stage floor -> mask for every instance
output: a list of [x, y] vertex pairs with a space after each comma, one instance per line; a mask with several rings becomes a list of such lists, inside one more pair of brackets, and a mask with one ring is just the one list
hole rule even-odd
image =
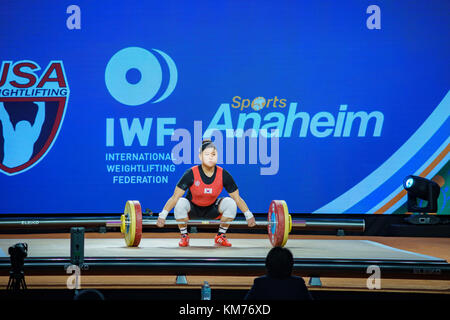
[[[178, 247], [178, 238], [166, 238], [142, 239], [139, 248], [126, 247], [123, 239], [86, 239], [85, 242], [84, 257], [147, 257], [156, 258], [160, 257], [193, 258], [259, 258], [264, 259], [271, 248], [270, 242], [266, 239], [231, 239], [233, 247], [229, 248], [221, 247], [214, 247], [212, 239], [191, 239], [190, 246], [185, 248]], [[338, 259], [351, 260], [359, 260], [408, 261], [445, 262], [445, 259], [400, 249], [369, 240], [362, 240], [290, 239], [286, 246], [293, 254], [295, 259], [325, 259], [334, 260]], [[24, 239], [0, 239], [0, 257], [7, 257], [8, 248], [18, 242], [24, 242], [28, 244], [28, 258], [49, 257], [70, 257], [70, 239]]]
[[[241, 290], [249, 290], [255, 277], [264, 273], [264, 258], [271, 247], [266, 235], [252, 234], [229, 234], [232, 248], [216, 248], [212, 245], [214, 234], [206, 233], [191, 234], [191, 248], [178, 248], [179, 233], [144, 233], [140, 248], [127, 248], [120, 233], [85, 233], [85, 255], [91, 268], [89, 271], [82, 270], [82, 287], [102, 289], [169, 289], [174, 288], [199, 289], [206, 279], [214, 289]], [[414, 292], [450, 294], [450, 281], [439, 277], [421, 277], [427, 274], [420, 274], [416, 278], [414, 272], [424, 266], [431, 265], [429, 271], [439, 270], [432, 265], [447, 265], [450, 260], [450, 238], [422, 238], [378, 237], [298, 235], [293, 234], [286, 245], [293, 253], [298, 267], [295, 273], [303, 277], [308, 283], [310, 271], [321, 270], [322, 287], [308, 287], [314, 291], [371, 291], [365, 286], [368, 275], [365, 268], [369, 264], [393, 265], [393, 270], [388, 267], [382, 271], [381, 292]], [[0, 234], [0, 264], [4, 264], [0, 271], [0, 287], [5, 287], [8, 281], [9, 263], [8, 247], [19, 242], [26, 242], [29, 246], [29, 264], [25, 271], [28, 288], [33, 289], [65, 289], [68, 276], [65, 267], [70, 261], [70, 234], [59, 233], [55, 234]], [[232, 276], [221, 274], [221, 268], [208, 273], [186, 273], [187, 284], [183, 285], [176, 283], [176, 273], [171, 272], [180, 270], [177, 263], [195, 262], [194, 256], [212, 263], [234, 258]], [[174, 260], [176, 267], [166, 274], [148, 272], [148, 263], [156, 262], [166, 263]], [[108, 263], [115, 263], [122, 260], [132, 263], [112, 272], [90, 274], [100, 267], [107, 268]], [[406, 277], [388, 276], [386, 273], [409, 264], [404, 261], [413, 261]], [[252, 258], [260, 261], [256, 266], [256, 271], [247, 273], [253, 265], [248, 266], [246, 275], [241, 268], [235, 264], [244, 261], [251, 262]], [[49, 272], [45, 272], [46, 267], [36, 271], [34, 266], [42, 263], [49, 266]], [[135, 273], [135, 261], [144, 262], [144, 267]], [[106, 258], [103, 265], [97, 264], [101, 257], [114, 257], [113, 261]], [[357, 264], [361, 261], [361, 268], [356, 270], [347, 270]], [[330, 270], [335, 270], [339, 273], [327, 276]], [[167, 266], [162, 266], [160, 270], [165, 270]], [[328, 262], [332, 262], [330, 266], [325, 266]], [[38, 257], [49, 258], [42, 260]], [[155, 271], [155, 267], [149, 267]]]

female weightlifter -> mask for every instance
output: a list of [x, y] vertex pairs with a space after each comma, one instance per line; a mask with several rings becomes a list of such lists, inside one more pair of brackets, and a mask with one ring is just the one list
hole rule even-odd
[[[179, 246], [184, 247], [189, 246], [189, 236], [187, 230], [187, 223], [191, 218], [200, 219], [220, 219], [221, 223], [218, 232], [214, 240], [215, 246], [220, 246], [231, 247], [231, 243], [227, 239], [225, 234], [229, 226], [229, 222], [233, 221], [237, 213], [237, 207], [244, 213], [248, 226], [252, 227], [256, 225], [255, 219], [244, 200], [240, 197], [238, 188], [232, 176], [224, 169], [216, 165], [218, 157], [216, 147], [212, 141], [208, 139], [203, 141], [199, 153], [199, 157], [201, 161], [201, 165], [195, 166], [187, 170], [178, 182], [173, 194], [166, 203], [158, 218], [157, 223], [157, 227], [163, 227], [168, 214], [174, 207], [174, 215], [179, 227], [181, 235]], [[231, 197], [218, 198], [224, 187]], [[187, 189], [187, 194], [185, 198], [182, 197]]]

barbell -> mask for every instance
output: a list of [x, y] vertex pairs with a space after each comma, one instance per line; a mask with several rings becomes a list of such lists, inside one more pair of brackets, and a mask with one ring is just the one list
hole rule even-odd
[[[315, 230], [333, 230], [340, 229], [350, 231], [364, 231], [364, 220], [358, 219], [337, 219], [333, 220], [327, 219], [307, 219], [293, 220], [289, 213], [286, 201], [282, 200], [272, 200], [270, 204], [267, 217], [267, 221], [257, 221], [255, 226], [250, 228], [267, 228], [268, 236], [272, 246], [285, 246], [288, 240], [288, 237], [292, 229]], [[142, 208], [139, 201], [134, 200], [130, 200], [126, 202], [124, 213], [121, 216], [120, 221], [110, 221], [106, 222], [106, 227], [120, 227], [120, 231], [124, 236], [126, 245], [130, 247], [135, 247], [139, 246], [142, 236], [143, 226], [150, 227], [156, 227], [156, 219], [142, 219]], [[186, 224], [192, 226], [219, 225], [223, 223], [229, 224], [234, 227], [240, 227], [249, 228], [246, 221], [240, 221], [222, 222], [219, 220], [191, 220], [187, 222], [178, 222], [175, 220], [169, 220], [165, 222], [165, 226], [176, 226], [179, 224]]]

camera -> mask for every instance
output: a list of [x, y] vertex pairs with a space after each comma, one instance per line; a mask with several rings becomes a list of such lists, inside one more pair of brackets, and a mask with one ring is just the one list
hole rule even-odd
[[8, 248], [8, 252], [10, 256], [11, 266], [10, 277], [8, 282], [7, 289], [13, 292], [18, 292], [21, 290], [26, 290], [27, 288], [24, 277], [24, 273], [23, 269], [24, 265], [24, 260], [27, 256], [28, 250], [28, 245], [25, 243], [18, 243]]
[[11, 261], [11, 265], [13, 272], [18, 272], [22, 271], [24, 263], [24, 259], [27, 257], [28, 249], [28, 245], [25, 243], [18, 243], [13, 246], [9, 247], [8, 252], [10, 256]]

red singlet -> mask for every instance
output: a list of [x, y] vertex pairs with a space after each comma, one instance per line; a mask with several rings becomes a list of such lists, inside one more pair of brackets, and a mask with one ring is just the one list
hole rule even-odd
[[195, 166], [191, 168], [193, 172], [194, 178], [194, 182], [190, 188], [189, 188], [192, 195], [192, 202], [199, 206], [208, 206], [213, 204], [216, 200], [222, 191], [223, 187], [222, 168], [218, 166], [215, 167], [217, 168], [216, 175], [214, 181], [210, 184], [206, 184], [202, 181], [199, 170], [199, 166]]

